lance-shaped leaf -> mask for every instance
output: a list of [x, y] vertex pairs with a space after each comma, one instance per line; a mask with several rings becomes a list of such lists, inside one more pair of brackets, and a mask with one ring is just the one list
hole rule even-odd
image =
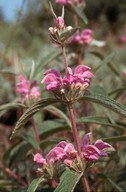
[[46, 110], [54, 114], [55, 115], [56, 115], [62, 119], [64, 119], [69, 126], [70, 128], [71, 126], [71, 124], [69, 118], [65, 115], [67, 114], [65, 114], [59, 109], [54, 106], [50, 105], [49, 105], [43, 109]]
[[23, 104], [18, 102], [11, 102], [13, 103], [4, 104], [0, 106], [0, 116], [2, 116], [5, 112], [6, 114], [6, 111], [10, 110], [8, 109], [21, 108], [25, 108], [27, 107]]
[[41, 183], [46, 180], [42, 177], [39, 178], [35, 179], [31, 182], [31, 183], [27, 190], [27, 192], [35, 192], [38, 187], [40, 184]]
[[45, 107], [50, 104], [53, 104], [59, 101], [55, 99], [43, 99], [45, 100], [40, 100], [33, 104], [30, 108], [26, 110], [24, 114], [21, 116], [16, 125], [12, 133], [11, 138], [12, 139], [19, 129], [25, 125], [25, 124], [31, 116], [32, 116], [36, 113], [41, 109], [44, 107]]
[[104, 58], [99, 66], [95, 68], [95, 72], [96, 71], [102, 67], [102, 66], [106, 65], [111, 61], [115, 54], [113, 53], [110, 54]]
[[77, 119], [77, 122], [80, 123], [82, 122], [87, 123], [93, 123], [105, 126], [109, 127], [107, 126], [115, 128], [117, 131], [123, 131], [126, 129], [124, 127], [117, 124], [110, 123], [110, 121], [108, 120], [109, 119], [101, 116], [88, 116], [86, 117], [82, 117]]
[[66, 40], [74, 34], [79, 28], [77, 27], [78, 28], [73, 28], [71, 27], [70, 29], [66, 28], [66, 30], [63, 30], [65, 31], [60, 34], [60, 39], [61, 41], [65, 41]]
[[101, 94], [95, 95], [97, 94], [92, 95], [89, 93], [86, 94], [78, 100], [82, 101], [80, 100], [85, 100], [95, 103], [97, 103], [111, 110], [124, 116], [126, 116], [126, 107], [123, 105], [115, 101], [115, 100], [108, 97], [104, 95], [99, 95]]
[[42, 68], [46, 66], [61, 54], [61, 50], [53, 49], [54, 50], [50, 50], [47, 52], [46, 50], [47, 54], [43, 56], [42, 56], [36, 65], [35, 72], [36, 73], [40, 73], [41, 71], [41, 69], [44, 69]]
[[114, 187], [114, 189], [118, 192], [124, 192], [123, 189], [122, 189], [112, 180], [110, 179], [112, 178], [110, 178], [106, 175], [102, 173], [99, 173], [98, 176], [105, 180], [113, 187]]
[[18, 102], [11, 102], [13, 103], [4, 104], [0, 106], [0, 111], [8, 110], [14, 108], [18, 108], [23, 107], [21, 108], [25, 108], [27, 107], [23, 104]]
[[76, 172], [72, 171], [71, 170], [67, 168], [66, 171], [65, 170], [61, 177], [60, 182], [58, 186], [55, 190], [54, 192], [73, 192], [74, 189], [76, 185], [79, 181], [83, 174], [84, 173], [80, 173], [80, 174]]
[[[49, 136], [50, 135], [60, 132], [64, 130], [70, 130], [70, 127], [66, 124], [63, 122], [61, 122], [57, 120], [48, 120], [44, 121], [37, 126], [37, 128], [39, 135], [42, 140]], [[34, 136], [34, 134], [33, 129], [30, 129], [27, 133], [27, 135]]]
[[88, 24], [88, 20], [86, 15], [85, 14], [83, 8], [81, 11], [79, 6], [79, 8], [73, 5], [72, 6], [72, 7], [79, 18], [86, 24]]
[[122, 141], [126, 141], [126, 135], [122, 135], [124, 136], [116, 136], [110, 137], [102, 138], [103, 141], [108, 142], [113, 142]]
[[126, 91], [126, 87], [121, 87], [119, 88], [118, 88], [114, 90], [113, 90], [107, 94], [110, 96], [116, 94], [116, 97], [120, 96], [122, 93]]

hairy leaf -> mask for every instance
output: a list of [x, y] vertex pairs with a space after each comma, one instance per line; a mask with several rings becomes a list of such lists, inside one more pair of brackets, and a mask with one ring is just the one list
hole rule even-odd
[[97, 175], [104, 179], [111, 185], [115, 188], [117, 192], [123, 192], [123, 189], [122, 189], [112, 180], [106, 175], [101, 173], [102, 174]]
[[55, 190], [54, 192], [73, 192], [74, 189], [76, 185], [79, 181], [82, 176], [83, 173], [80, 173], [80, 174], [70, 170], [70, 169], [67, 168], [66, 171], [65, 170], [61, 177], [60, 182], [58, 186]]
[[115, 101], [115, 100], [103, 95], [97, 94], [99, 95], [92, 95], [89, 93], [86, 94], [78, 100], [82, 101], [80, 100], [85, 100], [95, 103], [97, 103], [111, 110], [124, 116], [126, 116], [126, 107], [123, 105]]
[[103, 66], [108, 64], [114, 56], [116, 54], [114, 53], [110, 53], [109, 55], [104, 58], [99, 66], [95, 68], [94, 72], [95, 70], [95, 72], [99, 70], [97, 69], [99, 69]]
[[43, 180], [44, 182], [44, 178], [43, 177], [39, 177], [41, 178], [34, 179], [31, 183], [27, 190], [27, 192], [35, 192], [38, 187]]
[[[54, 134], [63, 130], [70, 130], [70, 127], [66, 124], [63, 123], [65, 122], [61, 122], [57, 120], [58, 121], [54, 120], [47, 120], [45, 121], [44, 121], [40, 124], [37, 126], [38, 132], [41, 139], [44, 139], [50, 135]], [[33, 130], [32, 128], [31, 130], [29, 130], [28, 134], [33, 135], [34, 135]]]
[[13, 103], [4, 104], [0, 106], [0, 115], [3, 115], [7, 110], [15, 108], [25, 108], [27, 107], [23, 104], [18, 102], [11, 102]]
[[33, 104], [30, 108], [26, 110], [24, 114], [21, 116], [16, 125], [12, 133], [11, 138], [12, 139], [17, 132], [21, 127], [23, 127], [30, 117], [34, 115], [36, 113], [42, 108], [50, 104], [58, 102], [56, 99], [45, 99], [43, 100], [44, 99], [40, 100]]
[[67, 124], [71, 127], [71, 124], [69, 118], [65, 115], [67, 114], [65, 114], [59, 109], [54, 106], [50, 105], [49, 105], [43, 109], [46, 110], [55, 114], [59, 117], [65, 120]]
[[86, 117], [82, 117], [77, 119], [78, 124], [79, 123], [83, 122], [88, 123], [93, 123], [101, 125], [103, 125], [107, 126], [112, 127], [119, 131], [123, 131], [126, 129], [124, 127], [116, 124], [110, 123], [110, 121], [108, 120], [109, 119], [101, 116], [88, 116]]
[[126, 91], [126, 87], [121, 87], [119, 88], [118, 88], [108, 93], [109, 97], [110, 96], [114, 94], [118, 94], [119, 97], [119, 93], [120, 94], [125, 91]]
[[86, 15], [85, 14], [83, 10], [80, 10], [80, 6], [79, 8], [73, 5], [72, 6], [72, 7], [79, 18], [86, 24], [88, 24], [88, 20]]
[[104, 138], [101, 140], [104, 140], [106, 142], [110, 142], [110, 141], [114, 142], [121, 141], [126, 141], [126, 136], [124, 135], [122, 136], [117, 136]]
[[49, 64], [51, 62], [61, 54], [61, 50], [55, 49], [52, 50], [47, 52], [47, 54], [41, 58], [39, 62], [38, 61], [37, 65], [35, 69], [35, 73], [38, 73], [42, 71], [40, 70], [44, 68], [43, 67], [47, 66], [47, 64]]

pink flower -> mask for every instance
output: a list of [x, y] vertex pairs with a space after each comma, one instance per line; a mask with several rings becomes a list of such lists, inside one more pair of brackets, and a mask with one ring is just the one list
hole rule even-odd
[[93, 39], [93, 34], [92, 30], [88, 29], [86, 29], [82, 31], [81, 36], [82, 41], [87, 44], [90, 45]]
[[126, 34], [122, 34], [124, 35], [121, 35], [120, 39], [122, 43], [126, 43]]
[[39, 86], [36, 86], [32, 87], [30, 91], [29, 96], [34, 99], [37, 98], [41, 97], [40, 96], [40, 90]]
[[34, 155], [34, 159], [33, 160], [38, 164], [40, 164], [45, 165], [46, 163], [45, 157], [44, 159], [40, 153], [38, 153]]
[[67, 5], [72, 4], [72, 0], [56, 0], [56, 3], [59, 4]]
[[78, 32], [72, 36], [70, 43], [73, 44], [81, 45], [85, 44], [90, 45], [93, 39], [93, 33], [91, 29], [85, 29], [80, 33]]
[[105, 157], [109, 155], [104, 151], [107, 148], [112, 148], [112, 146], [107, 143], [106, 143], [101, 140], [97, 140], [93, 146], [91, 143], [91, 133], [89, 133], [85, 135], [83, 139], [82, 145], [81, 146], [81, 150], [83, 153], [85, 159], [89, 161], [92, 160], [98, 160], [100, 156], [101, 158], [102, 156]]
[[17, 92], [20, 93], [22, 98], [27, 99], [36, 99], [40, 97], [40, 89], [38, 85], [37, 87], [37, 83], [36, 81], [30, 82], [25, 76], [21, 75], [18, 76], [18, 80], [19, 82], [17, 84]]
[[61, 160], [65, 157], [65, 153], [63, 149], [64, 148], [58, 147], [57, 146], [55, 147], [51, 150], [50, 151], [46, 156], [46, 161], [52, 163], [57, 162], [55, 161]]
[[46, 88], [48, 91], [59, 90], [64, 89], [65, 86], [70, 86], [74, 83], [75, 84], [80, 83], [82, 87], [83, 86], [89, 87], [90, 81], [93, 76], [94, 75], [90, 72], [90, 68], [88, 66], [84, 65], [78, 65], [75, 69], [73, 75], [72, 69], [68, 67], [67, 70], [67, 72], [64, 78], [63, 79], [59, 71], [52, 69], [48, 70], [45, 74], [45, 76], [41, 83], [42, 83], [46, 84]]
[[83, 2], [82, 0], [56, 0], [56, 3], [59, 4], [66, 5], [70, 5], [74, 3], [77, 4]]
[[27, 95], [29, 91], [30, 85], [30, 83], [25, 76], [21, 75], [18, 76], [19, 83], [17, 83], [17, 92], [21, 94], [23, 96]]

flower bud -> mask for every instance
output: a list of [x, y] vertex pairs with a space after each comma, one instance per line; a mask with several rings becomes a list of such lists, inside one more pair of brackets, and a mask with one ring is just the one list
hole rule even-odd
[[64, 28], [64, 19], [62, 17], [58, 17], [55, 21], [55, 24], [57, 28], [61, 30], [62, 29]]

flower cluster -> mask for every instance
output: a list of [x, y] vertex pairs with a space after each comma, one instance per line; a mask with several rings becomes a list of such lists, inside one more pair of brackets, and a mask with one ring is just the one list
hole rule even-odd
[[[35, 156], [34, 154], [34, 160], [35, 162], [43, 167], [45, 166], [45, 167], [51, 164], [52, 165], [58, 161], [60, 161], [62, 160], [66, 166], [76, 169], [76, 163], [79, 159], [81, 166], [83, 163], [83, 165], [89, 162], [93, 162], [99, 160], [100, 157], [104, 157], [108, 156], [108, 151], [112, 149], [113, 149], [112, 146], [105, 142], [99, 139], [93, 145], [91, 141], [92, 140], [91, 135], [92, 137], [91, 133], [89, 133], [84, 136], [83, 141], [81, 147], [81, 155], [79, 155], [77, 151], [74, 147], [72, 143], [69, 143], [65, 141], [62, 141], [47, 154], [45, 158], [39, 153], [38, 152]], [[107, 148], [107, 152], [105, 151]], [[84, 170], [79, 170], [82, 171]]]
[[88, 66], [84, 65], [78, 65], [75, 69], [73, 74], [71, 67], [67, 67], [67, 71], [65, 76], [62, 79], [61, 73], [58, 71], [54, 69], [50, 69], [47, 71], [46, 71], [44, 75], [45, 75], [44, 79], [42, 81], [43, 84], [46, 84], [46, 90], [51, 91], [55, 94], [55, 96], [67, 102], [72, 102], [74, 101], [84, 94], [85, 91], [88, 87], [93, 76], [94, 75], [90, 72], [90, 68]]
[[84, 45], [85, 44], [90, 45], [93, 40], [93, 33], [91, 29], [85, 29], [80, 33], [78, 32], [73, 35], [71, 39], [70, 44], [80, 45]]
[[17, 93], [21, 93], [20, 94], [23, 99], [34, 99], [32, 100], [37, 99], [40, 97], [40, 91], [39, 86], [38, 86], [36, 81], [30, 82], [25, 76], [21, 75], [18, 76], [18, 80], [19, 82], [17, 84]]

